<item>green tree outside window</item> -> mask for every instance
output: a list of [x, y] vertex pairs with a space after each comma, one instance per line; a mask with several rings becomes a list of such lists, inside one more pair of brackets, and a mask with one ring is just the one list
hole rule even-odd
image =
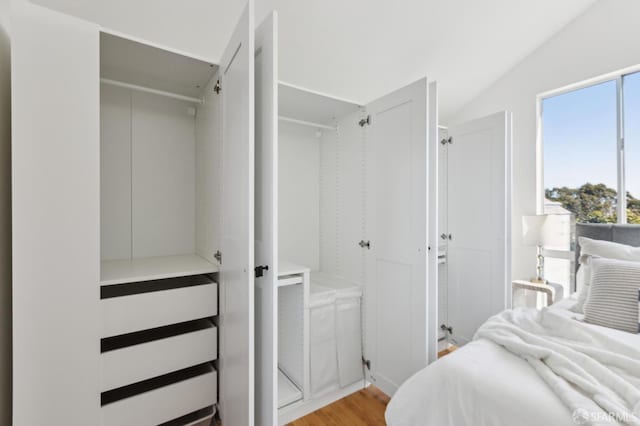
[[[617, 223], [617, 217], [616, 209], [617, 205], [617, 190], [608, 187], [604, 184], [595, 184], [587, 183], [578, 188], [571, 188], [565, 187], [546, 189], [545, 194], [547, 199], [561, 203], [562, 207], [568, 210], [574, 214], [577, 222], [582, 223]], [[627, 223], [632, 224], [640, 224], [640, 199], [637, 199], [627, 192]]]

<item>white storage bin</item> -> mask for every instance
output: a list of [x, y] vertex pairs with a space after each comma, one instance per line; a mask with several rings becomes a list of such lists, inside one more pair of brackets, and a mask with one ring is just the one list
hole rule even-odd
[[358, 288], [339, 290], [336, 296], [336, 331], [337, 353], [339, 383], [340, 387], [344, 387], [358, 381], [363, 379], [362, 354], [361, 307], [361, 290]]
[[310, 309], [310, 390], [312, 398], [338, 388], [337, 353], [337, 348], [335, 330], [335, 304], [336, 290], [324, 287], [311, 285]]

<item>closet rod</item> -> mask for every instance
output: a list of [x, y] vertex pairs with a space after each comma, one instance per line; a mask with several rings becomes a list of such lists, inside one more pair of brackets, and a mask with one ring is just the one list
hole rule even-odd
[[308, 126], [312, 127], [325, 129], [332, 130], [336, 130], [336, 127], [332, 126], [315, 123], [302, 120], [294, 119], [289, 117], [283, 116], [279, 116], [279, 120], [292, 123]]
[[201, 104], [203, 103], [203, 100], [198, 98], [186, 96], [170, 92], [154, 89], [147, 87], [104, 78], [101, 78], [100, 81], [105, 84], [139, 91], [163, 96], [175, 99]]

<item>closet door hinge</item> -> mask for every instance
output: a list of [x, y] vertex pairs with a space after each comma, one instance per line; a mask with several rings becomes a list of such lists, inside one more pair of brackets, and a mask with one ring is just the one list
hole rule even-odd
[[367, 359], [364, 358], [364, 355], [362, 358], [362, 363], [365, 367], [366, 365], [367, 370], [371, 370], [371, 361]]
[[453, 144], [453, 138], [451, 137], [447, 137], [449, 138], [443, 138], [440, 142], [442, 145]]
[[214, 258], [219, 262], [217, 263], [222, 264], [222, 254], [220, 250], [218, 250], [214, 253]]
[[221, 90], [222, 90], [220, 80], [217, 80], [217, 81], [213, 89], [216, 94], [220, 94]]
[[440, 329], [447, 333], [449, 334], [447, 335], [451, 335], [453, 334], [453, 330], [452, 327], [445, 324], [442, 324], [440, 327]]
[[371, 123], [370, 115], [367, 115], [365, 118], [361, 119], [358, 123], [360, 127], [364, 127], [366, 125], [370, 125]]
[[361, 248], [365, 248], [370, 249], [371, 247], [370, 241], [368, 239], [367, 241], [361, 240], [358, 244]]
[[255, 274], [255, 278], [259, 278], [264, 276], [264, 271], [268, 271], [269, 270], [269, 266], [267, 265], [259, 265], [254, 268]]

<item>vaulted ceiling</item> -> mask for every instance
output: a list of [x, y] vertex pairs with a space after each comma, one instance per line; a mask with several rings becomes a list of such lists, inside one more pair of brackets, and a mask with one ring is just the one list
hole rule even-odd
[[[364, 103], [425, 75], [439, 82], [441, 115], [445, 117], [463, 106], [593, 4], [594, 0], [331, 0], [256, 0], [256, 19], [258, 23], [272, 8], [279, 11], [280, 61], [280, 78], [287, 82]], [[32, 0], [39, 4], [96, 22], [107, 28], [215, 60], [219, 58], [244, 5], [241, 0]]]

